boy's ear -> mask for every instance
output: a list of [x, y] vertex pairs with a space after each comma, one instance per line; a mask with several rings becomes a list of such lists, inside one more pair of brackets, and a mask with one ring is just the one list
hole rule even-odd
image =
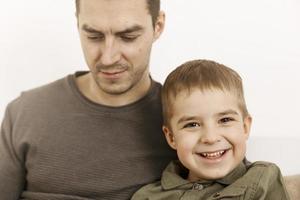
[[247, 136], [248, 139], [250, 133], [252, 121], [252, 117], [249, 115], [245, 117], [244, 120], [244, 132]]
[[165, 13], [162, 11], [160, 11], [154, 26], [154, 41], [158, 39], [162, 33], [164, 29], [165, 25]]
[[163, 128], [162, 128], [167, 141], [170, 147], [174, 149], [175, 151], [176, 149], [176, 144], [173, 133], [171, 131], [167, 126], [163, 126]]

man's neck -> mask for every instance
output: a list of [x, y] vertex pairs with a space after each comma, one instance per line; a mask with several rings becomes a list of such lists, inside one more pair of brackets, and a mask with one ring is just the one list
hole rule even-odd
[[102, 105], [114, 107], [118, 107], [130, 104], [140, 99], [146, 95], [149, 90], [151, 86], [151, 79], [149, 75], [142, 80], [140, 84], [137, 84], [127, 91], [121, 94], [110, 94], [105, 92], [99, 88], [92, 76], [91, 73], [88, 73], [81, 76], [77, 77], [76, 78], [76, 84], [80, 91], [85, 97], [94, 102]]

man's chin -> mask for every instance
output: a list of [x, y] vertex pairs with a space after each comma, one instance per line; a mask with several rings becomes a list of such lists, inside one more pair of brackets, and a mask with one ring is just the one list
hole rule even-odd
[[103, 85], [99, 84], [98, 85], [99, 89], [101, 90], [108, 95], [117, 96], [122, 95], [128, 92], [132, 87], [130, 85], [120, 84], [112, 83], [114, 84], [109, 85], [101, 84]]

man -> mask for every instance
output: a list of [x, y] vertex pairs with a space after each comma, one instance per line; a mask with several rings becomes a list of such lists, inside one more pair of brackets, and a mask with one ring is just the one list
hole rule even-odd
[[159, 179], [161, 172], [169, 161], [174, 159], [175, 154], [169, 150], [161, 132], [161, 124], [160, 85], [151, 79], [149, 75], [149, 61], [152, 44], [162, 33], [164, 26], [164, 13], [159, 12], [159, 0], [77, 0], [77, 11], [78, 27], [83, 50], [90, 72], [79, 72], [47, 85], [24, 93], [8, 105], [1, 128], [0, 145], [0, 194], [1, 200], [23, 199], [55, 200], [122, 199], [129, 199], [134, 192], [142, 185]]
[[160, 84], [152, 80], [149, 74], [149, 61], [152, 44], [158, 39], [164, 28], [164, 13], [160, 11], [160, 0], [82, 0], [77, 2], [77, 10], [78, 28], [83, 51], [90, 72], [79, 72], [47, 85], [24, 93], [8, 105], [1, 128], [0, 149], [0, 195], [2, 200], [21, 199], [35, 199], [44, 200], [59, 199], [63, 200], [68, 199], [129, 199], [140, 186], [160, 178], [160, 173], [169, 161], [176, 155], [168, 148], [161, 131], [161, 125]]

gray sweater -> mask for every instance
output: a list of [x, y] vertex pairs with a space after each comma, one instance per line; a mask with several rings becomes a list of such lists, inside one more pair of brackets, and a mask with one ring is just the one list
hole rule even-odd
[[151, 89], [146, 96], [136, 102], [129, 105], [116, 108], [104, 106], [91, 102], [80, 93], [75, 83], [75, 77], [82, 73], [77, 73], [36, 89], [24, 93], [8, 105], [1, 128], [0, 147], [0, 194], [1, 200], [26, 199], [50, 200], [87, 199], [129, 199], [134, 192], [142, 185], [159, 179], [162, 171], [171, 159], [175, 159], [175, 154], [167, 145], [161, 131], [162, 120], [161, 113], [160, 93], [161, 85], [153, 81]]

